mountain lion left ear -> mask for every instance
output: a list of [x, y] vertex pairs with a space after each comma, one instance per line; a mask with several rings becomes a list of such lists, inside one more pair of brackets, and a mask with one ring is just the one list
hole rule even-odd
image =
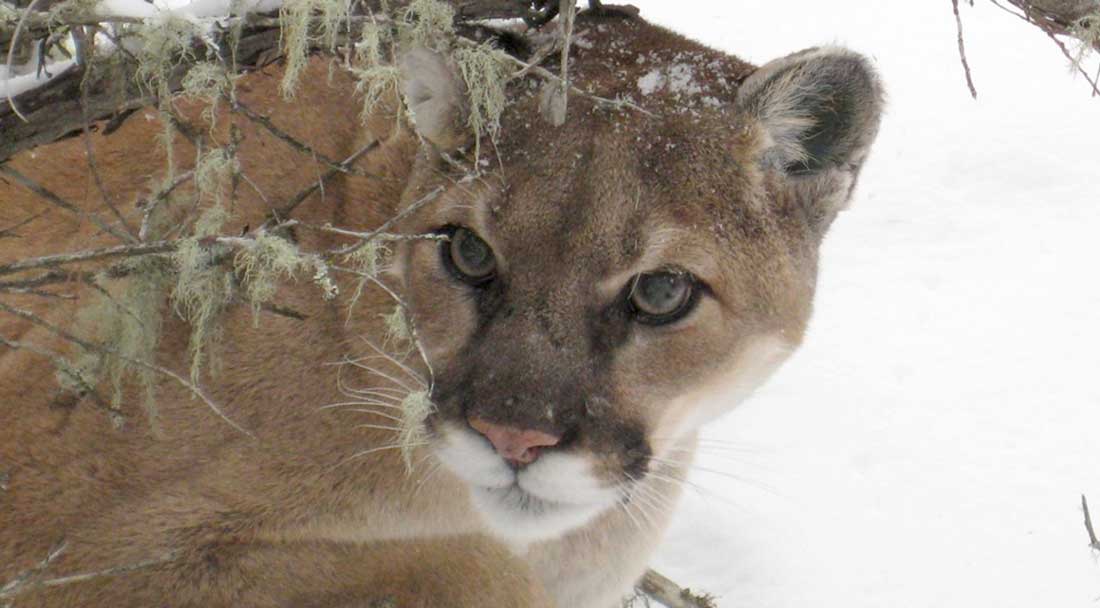
[[761, 67], [742, 84], [737, 97], [737, 106], [759, 124], [764, 136], [757, 158], [763, 167], [783, 172], [805, 192], [813, 191], [817, 215], [827, 221], [846, 205], [857, 176], [878, 130], [883, 103], [883, 88], [869, 61], [863, 56], [843, 48], [827, 47], [808, 49], [768, 63]]
[[402, 93], [417, 132], [440, 151], [448, 153], [465, 147], [472, 143], [473, 135], [468, 123], [469, 111], [465, 83], [453, 61], [437, 52], [424, 48], [416, 48], [404, 54], [399, 61], [402, 77]]

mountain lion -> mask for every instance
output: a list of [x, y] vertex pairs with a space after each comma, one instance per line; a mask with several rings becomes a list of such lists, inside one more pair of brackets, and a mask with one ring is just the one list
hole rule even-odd
[[[80, 317], [96, 291], [87, 275], [53, 287], [16, 289], [9, 272], [0, 283], [0, 602], [17, 606], [612, 607], [639, 578], [668, 521], [691, 461], [698, 429], [744, 399], [798, 346], [810, 317], [820, 241], [849, 199], [878, 126], [883, 94], [869, 60], [841, 48], [813, 48], [756, 67], [635, 18], [580, 15], [566, 122], [554, 127], [541, 117], [548, 100], [533, 76], [513, 80], [498, 135], [474, 140], [466, 82], [451, 58], [420, 47], [401, 56], [401, 113], [396, 96], [383, 101], [363, 123], [352, 77], [317, 58], [309, 64], [295, 101], [279, 97], [281, 70], [269, 65], [237, 81], [238, 101], [311, 149], [301, 150], [223, 104], [212, 124], [172, 143], [178, 176], [205, 150], [234, 141], [241, 175], [225, 198], [234, 218], [203, 246], [225, 248], [255, 238], [278, 206], [320, 182], [282, 223], [283, 236], [303, 251], [339, 251], [363, 242], [330, 226], [361, 232], [389, 225], [385, 269], [371, 280], [342, 258], [331, 258], [332, 300], [308, 280], [281, 282], [270, 307], [226, 304], [213, 326], [198, 379], [188, 380], [190, 324], [161, 296], [155, 363], [134, 369], [151, 380], [156, 410], [145, 415], [143, 383], [125, 380], [116, 409], [107, 379], [94, 391], [60, 386], [56, 363], [87, 352], [62, 335], [89, 340], [101, 327]], [[89, 173], [84, 140], [76, 137], [15, 157], [7, 166], [79, 208], [67, 212], [5, 173], [0, 178], [1, 263], [50, 254], [103, 249], [120, 243], [87, 221], [92, 215], [121, 231]], [[111, 134], [90, 136], [102, 184], [135, 233], [149, 204], [149, 183], [164, 171], [166, 151], [155, 109], [139, 110]], [[168, 239], [194, 220], [192, 181], [182, 180], [159, 230]], [[417, 393], [427, 398], [420, 432], [408, 433], [406, 408]], [[201, 124], [201, 104], [178, 100], [180, 121]], [[395, 305], [407, 316], [410, 341], [393, 334]], [[109, 277], [97, 283], [112, 297], [127, 281]], [[341, 173], [320, 158], [342, 160], [365, 148]]]

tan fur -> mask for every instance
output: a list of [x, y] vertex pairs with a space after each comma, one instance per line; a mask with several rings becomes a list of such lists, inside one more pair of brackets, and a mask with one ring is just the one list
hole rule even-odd
[[[375, 177], [336, 176], [293, 214], [304, 223], [368, 230], [440, 184], [445, 193], [398, 227], [413, 234], [458, 224], [475, 230], [496, 252], [501, 288], [490, 304], [446, 274], [437, 242], [402, 243], [386, 280], [407, 299], [432, 371], [412, 352], [402, 360], [421, 378], [433, 378], [432, 447], [416, 449], [409, 473], [394, 438], [384, 415], [323, 406], [348, 400], [338, 385], [395, 388], [395, 383], [342, 361], [374, 354], [362, 337], [380, 345], [386, 340], [381, 316], [394, 308], [383, 290], [367, 289], [349, 322], [346, 308], [355, 280], [339, 274], [341, 297], [327, 302], [307, 280], [279, 289], [276, 302], [309, 316], [306, 322], [264, 312], [255, 326], [249, 306], [231, 306], [202, 385], [227, 416], [255, 437], [234, 429], [177, 383], [158, 375], [159, 438], [145, 421], [136, 387], [126, 393], [122, 429], [91, 401], [59, 390], [50, 361], [28, 350], [0, 350], [0, 588], [33, 568], [63, 541], [66, 548], [36, 579], [92, 572], [163, 558], [156, 566], [20, 594], [16, 606], [385, 606], [489, 606], [607, 608], [639, 577], [668, 520], [695, 443], [691, 420], [703, 396], [726, 384], [746, 395], [798, 344], [810, 315], [819, 239], [849, 192], [877, 125], [880, 95], [872, 73], [856, 94], [869, 109], [846, 136], [842, 160], [811, 175], [786, 175], [776, 159], [797, 145], [792, 133], [806, 118], [773, 120], [800, 103], [796, 92], [769, 90], [767, 98], [738, 99], [738, 86], [755, 68], [638, 20], [580, 20], [586, 29], [613, 45], [579, 50], [572, 73], [582, 87], [605, 97], [630, 96], [658, 117], [599, 109], [582, 96], [570, 100], [568, 122], [556, 130], [538, 118], [538, 91], [515, 85], [500, 141], [482, 146], [483, 174], [474, 181], [456, 181], [473, 160], [455, 148], [470, 141], [460, 130], [462, 103], [432, 95], [454, 96], [453, 72], [421, 55], [405, 62], [424, 141], [383, 108], [361, 129], [351, 81], [339, 71], [329, 86], [323, 61], [313, 61], [294, 104], [278, 98], [279, 69], [249, 74], [239, 84], [241, 100], [330, 158], [343, 159], [372, 138], [383, 143], [355, 166]], [[605, 510], [577, 529], [519, 542], [501, 536], [470, 503], [468, 484], [433, 459], [443, 435], [473, 413], [501, 423], [569, 430], [573, 439], [566, 449], [601, 482], [629, 488], [626, 507]], [[316, 180], [325, 167], [240, 119], [242, 170], [264, 195], [241, 183], [232, 233], [262, 224], [269, 209]], [[43, 214], [0, 241], [1, 261], [113, 245], [116, 241], [0, 177], [0, 228]], [[142, 215], [133, 205], [165, 164], [151, 110], [143, 110], [112, 135], [91, 137], [107, 188], [133, 225]], [[690, 316], [672, 326], [645, 328], [622, 319], [615, 300], [633, 275], [672, 265], [691, 272], [710, 287]], [[10, 165], [84, 209], [109, 217], [86, 168], [83, 144], [75, 138], [23, 154]], [[78, 300], [2, 294], [3, 300], [67, 328], [91, 293], [75, 282], [60, 289]], [[186, 376], [188, 327], [169, 310], [157, 362]], [[39, 326], [2, 314], [0, 336], [72, 355], [75, 349]], [[639, 78], [681, 63], [691, 67], [693, 85], [640, 94]], [[325, 250], [347, 241], [300, 229], [294, 234], [304, 250]], [[414, 376], [382, 360], [380, 370], [411, 386]], [[188, 166], [196, 151], [177, 140], [175, 157]], [[230, 117], [222, 113], [215, 138], [227, 142]], [[639, 462], [644, 465], [634, 485], [623, 472]], [[790, 73], [778, 81], [797, 88], [806, 84]], [[182, 112], [197, 121], [198, 109], [184, 105]]]

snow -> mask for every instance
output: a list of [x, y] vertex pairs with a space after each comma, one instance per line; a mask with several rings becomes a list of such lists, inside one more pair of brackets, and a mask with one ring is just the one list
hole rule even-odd
[[1061, 52], [1036, 29], [986, 3], [961, 4], [968, 56], [980, 97], [971, 101], [958, 60], [954, 19], [948, 2], [869, 3], [861, 0], [759, 2], [632, 0], [648, 19], [757, 63], [812, 45], [843, 44], [873, 57], [889, 90], [888, 113], [850, 209], [839, 217], [824, 245], [815, 316], [803, 347], [761, 391], [704, 432], [707, 441], [681, 509], [653, 565], [682, 584], [717, 594], [720, 607], [1065, 608], [1100, 607], [1100, 563], [1087, 547], [1079, 494], [1093, 498], [1094, 519], [1100, 523], [1100, 219], [1096, 151], [1100, 130], [1100, 99], [1091, 99], [1084, 79], [1071, 77]]

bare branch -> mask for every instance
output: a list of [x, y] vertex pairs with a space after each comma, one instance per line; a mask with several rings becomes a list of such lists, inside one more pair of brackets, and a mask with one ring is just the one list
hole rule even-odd
[[17, 578], [0, 589], [0, 600], [11, 599], [22, 594], [40, 589], [63, 586], [104, 577], [115, 576], [126, 573], [158, 566], [174, 561], [178, 557], [174, 551], [158, 557], [96, 571], [75, 574], [47, 579], [37, 579], [36, 576], [49, 566], [52, 561], [64, 550], [64, 544], [58, 549], [53, 549], [44, 561], [33, 569], [21, 574]]
[[292, 136], [276, 126], [269, 118], [255, 112], [239, 101], [228, 100], [233, 104], [233, 109], [264, 129], [277, 138], [283, 141], [298, 151], [312, 157], [336, 171], [358, 176], [377, 177], [357, 170], [352, 167], [339, 163]]
[[1100, 540], [1098, 540], [1094, 530], [1088, 505], [1087, 500], [1083, 493], [1081, 497], [1082, 508], [1086, 530], [1089, 538], [1091, 548], [1100, 552]]
[[47, 213], [47, 211], [42, 211], [20, 221], [13, 225], [2, 229], [0, 229], [0, 238], [9, 238], [15, 237], [19, 236], [13, 232]]
[[268, 228], [281, 218], [288, 217], [299, 205], [320, 188], [322, 183], [336, 174], [349, 168], [363, 155], [379, 147], [381, 140], [373, 140], [362, 147], [342, 162], [335, 168], [330, 169], [320, 176], [316, 182], [299, 192], [289, 201], [281, 207], [273, 211], [273, 217], [266, 222], [264, 227]]
[[116, 427], [120, 426], [125, 417], [121, 411], [111, 407], [86, 378], [73, 368], [71, 364], [60, 355], [54, 352], [29, 343], [13, 340], [0, 336], [0, 344], [15, 350], [24, 350], [49, 359], [55, 368], [62, 374], [77, 384], [80, 388], [79, 397], [88, 396], [96, 406], [108, 413], [112, 422]]
[[150, 243], [131, 245], [123, 245], [101, 249], [45, 256], [18, 260], [7, 264], [0, 265], [0, 275], [40, 268], [50, 268], [74, 263], [121, 257], [130, 257], [169, 252], [174, 250], [177, 245], [176, 241], [158, 241]]
[[89, 220], [102, 230], [124, 242], [132, 242], [136, 240], [130, 235], [120, 231], [106, 223], [95, 214], [85, 211], [66, 201], [51, 191], [23, 175], [10, 166], [0, 164], [0, 175], [6, 175], [21, 185], [35, 193], [48, 202], [67, 211], [81, 218]]
[[228, 417], [201, 388], [169, 369], [151, 362], [127, 356], [112, 348], [95, 343], [75, 335], [68, 331], [49, 322], [35, 314], [0, 302], [0, 311], [16, 316], [43, 328], [63, 339], [77, 345], [86, 350], [103, 353], [163, 375], [175, 381], [203, 401], [205, 405], [232, 427], [242, 433], [252, 438], [255, 436]]
[[388, 230], [402, 220], [436, 199], [444, 190], [444, 186], [437, 186], [401, 212], [392, 217], [385, 222], [380, 227], [358, 242], [335, 251], [329, 253], [329, 255], [340, 256], [351, 254], [365, 246], [381, 235], [386, 234]]
[[977, 91], [973, 82], [970, 68], [967, 60], [964, 43], [962, 25], [958, 4], [958, 0], [952, 0], [953, 11], [957, 27], [957, 41], [960, 59], [965, 74], [967, 85], [973, 99], [977, 99]]
[[694, 593], [689, 589], [680, 587], [670, 579], [651, 569], [647, 571], [636, 587], [647, 595], [661, 602], [669, 608], [717, 608], [714, 597], [709, 594], [702, 594]]
[[[88, 79], [92, 72], [90, 68], [85, 70], [80, 86], [81, 99], [80, 104], [83, 121], [81, 126], [83, 143], [85, 150], [86, 161], [96, 187], [104, 203], [116, 218], [124, 231], [133, 239], [134, 231], [121, 213], [109, 194], [104, 184], [96, 162], [91, 137], [90, 126], [91, 122], [88, 103], [89, 87]], [[94, 51], [95, 31], [99, 28], [93, 28], [90, 35], [84, 35], [83, 28], [73, 28], [74, 36], [82, 39], [83, 43], [78, 46], [81, 52], [81, 61], [83, 65], [90, 66]]]

